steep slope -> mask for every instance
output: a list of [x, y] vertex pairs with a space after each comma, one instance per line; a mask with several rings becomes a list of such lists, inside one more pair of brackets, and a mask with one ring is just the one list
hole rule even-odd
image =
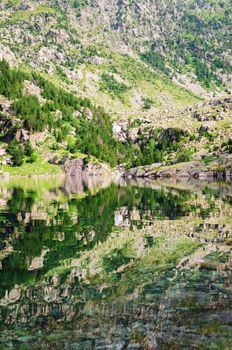
[[[226, 168], [231, 167], [232, 103], [231, 97], [222, 98], [200, 103], [193, 107], [189, 107], [182, 113], [153, 121], [139, 117], [131, 121], [120, 120], [115, 121], [102, 109], [93, 105], [89, 99], [79, 97], [51, 83], [36, 72], [26, 73], [19, 69], [11, 69], [7, 61], [0, 61], [0, 172], [9, 172], [15, 174], [26, 174], [53, 173], [60, 170], [59, 166], [63, 166], [69, 174], [79, 174], [84, 170], [90, 172], [109, 171], [101, 166], [98, 161], [109, 163], [113, 168], [122, 163], [127, 168], [158, 163], [169, 165], [192, 160], [206, 164], [211, 163], [216, 171], [221, 168], [223, 162], [227, 164]], [[89, 161], [92, 165], [88, 167]]]
[[[231, 99], [225, 95], [229, 93], [231, 74], [231, 49], [229, 39], [231, 29], [230, 12], [231, 1], [194, 1], [190, 0], [168, 1], [116, 1], [100, 0], [96, 1], [30, 0], [3, 0], [0, 5], [0, 104], [1, 110], [0, 161], [2, 171], [12, 171], [11, 165], [20, 166], [20, 173], [33, 173], [36, 165], [38, 172], [57, 172], [53, 164], [61, 165], [68, 159], [94, 157], [113, 166], [123, 163], [128, 167], [164, 162], [168, 165], [192, 159], [205, 162], [225, 156], [230, 162], [231, 144]], [[214, 97], [210, 102], [200, 102], [204, 97]]]
[[15, 54], [18, 64], [38, 70], [52, 77], [52, 79], [82, 96], [87, 96], [115, 116], [151, 115], [154, 119], [159, 118], [159, 111], [163, 114], [197, 102], [197, 98], [189, 92], [181, 88], [180, 83], [199, 96], [208, 96], [206, 90], [219, 91], [225, 89], [221, 81], [225, 81], [228, 88], [231, 71], [229, 37], [229, 1], [211, 2], [210, 3], [187, 1], [170, 2], [166, 0], [161, 2], [147, 1], [78, 1], [46, 0], [40, 1], [6, 0], [1, 3], [0, 34], [1, 51], [8, 57], [13, 57], [9, 50]]

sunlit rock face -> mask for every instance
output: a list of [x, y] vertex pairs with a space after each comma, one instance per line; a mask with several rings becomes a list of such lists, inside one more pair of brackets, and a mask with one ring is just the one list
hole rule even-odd
[[77, 178], [58, 181], [46, 179], [21, 181], [20, 186], [9, 180], [0, 184], [1, 199], [4, 203], [0, 210], [1, 249], [0, 254], [1, 265], [0, 274], [0, 348], [23, 347], [63, 349], [168, 349], [174, 346], [179, 349], [192, 348], [230, 348], [231, 338], [232, 265], [231, 246], [232, 242], [231, 201], [231, 183], [163, 182], [142, 180], [129, 182], [121, 178], [120, 183], [112, 183], [107, 187], [96, 182], [96, 187], [80, 186]]

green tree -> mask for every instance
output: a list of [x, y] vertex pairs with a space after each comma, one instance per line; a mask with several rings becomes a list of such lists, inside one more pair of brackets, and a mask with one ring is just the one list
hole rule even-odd
[[8, 151], [11, 157], [12, 162], [14, 166], [18, 166], [22, 165], [24, 156], [24, 153], [22, 147], [17, 141], [15, 138], [9, 145], [8, 147]]
[[34, 150], [30, 142], [29, 141], [25, 144], [24, 149], [24, 154], [29, 157], [34, 153]]

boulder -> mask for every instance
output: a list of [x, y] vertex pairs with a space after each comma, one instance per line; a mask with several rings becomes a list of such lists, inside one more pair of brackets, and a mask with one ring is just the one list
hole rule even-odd
[[87, 60], [92, 64], [95, 65], [100, 65], [105, 63], [106, 61], [103, 57], [95, 56], [91, 57]]
[[84, 114], [87, 118], [90, 122], [91, 121], [93, 117], [93, 113], [88, 107], [86, 110], [85, 108]]
[[178, 142], [182, 136], [186, 136], [188, 134], [187, 131], [177, 128], [166, 128], [168, 129], [164, 129], [160, 134], [158, 140], [158, 144], [162, 146], [163, 145], [170, 145], [174, 143], [174, 142]]
[[1, 157], [5, 155], [7, 154], [5, 153], [7, 153], [5, 148], [0, 148], [0, 157]]
[[4, 59], [5, 60], [9, 63], [9, 65], [13, 67], [16, 66], [17, 66], [18, 62], [14, 54], [9, 48], [10, 47], [3, 46], [5, 45], [0, 44], [0, 61]]
[[21, 143], [22, 142], [27, 142], [29, 139], [29, 132], [27, 130], [23, 129], [18, 129], [15, 136], [16, 140]]
[[26, 96], [31, 96], [29, 95], [36, 96], [41, 104], [47, 101], [41, 96], [41, 89], [36, 85], [32, 82], [27, 80], [24, 81], [24, 85], [23, 94]]
[[90, 162], [86, 163], [85, 160], [81, 159], [82, 158], [79, 158], [71, 160], [66, 160], [64, 164], [64, 170], [67, 176], [81, 177], [84, 178], [91, 176], [107, 176], [111, 174], [111, 170], [109, 166], [106, 164], [95, 162]]
[[64, 167], [65, 173], [69, 176], [71, 176], [82, 177], [84, 172], [84, 163], [83, 159], [79, 158], [72, 160], [67, 160], [64, 165]]

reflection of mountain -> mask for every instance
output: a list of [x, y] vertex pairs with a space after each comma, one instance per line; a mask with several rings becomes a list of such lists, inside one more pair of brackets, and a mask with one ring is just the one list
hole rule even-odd
[[[53, 188], [49, 186], [40, 197], [37, 189], [15, 187], [2, 191], [1, 195], [4, 205], [0, 212], [1, 251], [0, 256], [2, 263], [0, 273], [1, 321], [11, 325], [24, 325], [35, 330], [42, 327], [49, 332], [54, 329], [54, 334], [42, 340], [37, 334], [38, 349], [44, 344], [54, 349], [64, 346], [63, 341], [70, 345], [69, 333], [64, 334], [57, 329], [61, 328], [76, 329], [71, 342], [79, 344], [76, 349], [93, 348], [100, 342], [113, 343], [116, 349], [120, 342], [133, 343], [135, 334], [141, 347], [152, 342], [167, 348], [172, 345], [167, 341], [172, 337], [179, 345], [181, 331], [187, 343], [193, 338], [197, 348], [203, 331], [202, 344], [207, 344], [212, 327], [223, 318], [227, 320], [229, 307], [232, 297], [230, 288], [232, 283], [230, 246], [232, 241], [232, 214], [230, 190], [227, 186], [210, 185], [193, 192], [173, 186], [167, 187], [157, 183], [155, 189], [136, 186], [119, 186], [115, 184], [98, 192], [88, 190], [80, 195], [79, 182], [71, 183], [69, 179], [63, 187]], [[197, 322], [197, 312], [205, 310], [201, 322]], [[87, 328], [91, 339], [85, 339], [89, 347], [85, 347], [82, 342], [86, 335]], [[51, 342], [62, 333], [62, 340]], [[223, 335], [227, 323], [223, 321]], [[188, 316], [190, 309], [192, 314], [191, 321]], [[113, 304], [113, 310], [108, 308]], [[105, 334], [110, 334], [107, 340]], [[225, 345], [228, 340], [225, 335]]]

